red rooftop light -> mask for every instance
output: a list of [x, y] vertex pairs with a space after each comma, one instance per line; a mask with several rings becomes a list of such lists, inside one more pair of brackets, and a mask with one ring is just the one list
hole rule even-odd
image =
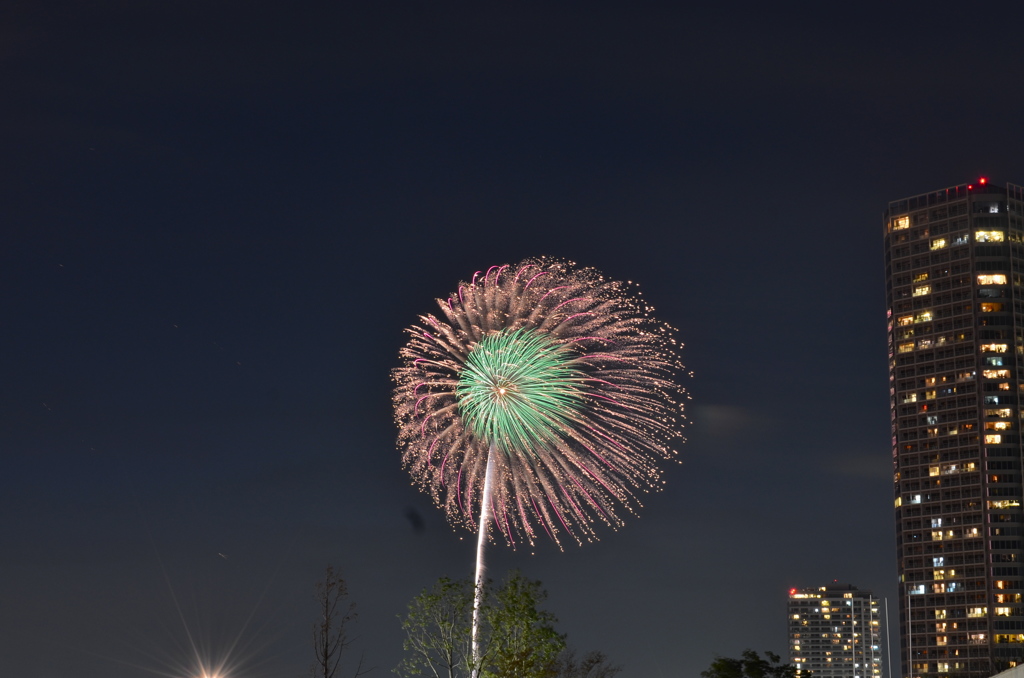
[[979, 180], [979, 182], [981, 185], [985, 185], [987, 182], [987, 178], [983, 177], [982, 176]]

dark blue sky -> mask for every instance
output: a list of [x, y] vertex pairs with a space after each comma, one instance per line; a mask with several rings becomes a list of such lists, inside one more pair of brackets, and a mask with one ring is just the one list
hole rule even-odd
[[[957, 7], [878, 14], [861, 6], [796, 13], [777, 6], [520, 2], [516, 7], [414, 3], [100, 2], [7, 3], [0, 14], [0, 456], [0, 673], [28, 678], [187, 675], [187, 628], [206, 654], [233, 651], [248, 676], [300, 675], [308, 665], [312, 586], [329, 561], [341, 570], [361, 611], [358, 645], [385, 676], [401, 657], [398, 616], [412, 596], [441, 576], [471, 573], [472, 535], [454, 532], [400, 469], [390, 410], [390, 376], [406, 326], [478, 269], [535, 255], [563, 256], [639, 283], [661, 318], [679, 328], [692, 378], [689, 438], [660, 493], [623, 529], [583, 548], [541, 545], [535, 554], [493, 548], [493, 575], [515, 567], [544, 582], [571, 645], [605, 651], [634, 677], [693, 677], [719, 653], [734, 656], [747, 647], [785, 652], [785, 591], [838, 579], [891, 597], [895, 591], [880, 214], [888, 200], [989, 176], [994, 183], [1024, 182], [1020, 49], [1002, 33], [1019, 18]], [[405, 515], [411, 507], [426, 521], [418, 533]]]

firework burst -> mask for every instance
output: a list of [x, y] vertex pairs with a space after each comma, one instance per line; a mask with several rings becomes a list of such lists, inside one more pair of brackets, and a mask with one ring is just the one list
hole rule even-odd
[[478, 531], [482, 545], [489, 519], [511, 545], [533, 542], [543, 532], [560, 545], [565, 536], [578, 542], [594, 540], [597, 523], [620, 527], [622, 510], [633, 512], [639, 504], [636, 491], [658, 489], [661, 483], [658, 461], [674, 457], [673, 441], [679, 437], [684, 392], [675, 379], [681, 368], [673, 328], [656, 320], [630, 283], [606, 280], [598, 271], [551, 259], [535, 259], [478, 272], [447, 299], [438, 300], [441, 314], [421, 316], [419, 324], [408, 329], [409, 341], [401, 350], [402, 365], [392, 372], [396, 385], [393, 397], [404, 466], [454, 522]]

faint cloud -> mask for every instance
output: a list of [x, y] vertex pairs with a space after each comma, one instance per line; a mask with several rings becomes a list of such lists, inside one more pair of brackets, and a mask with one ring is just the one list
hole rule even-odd
[[862, 453], [844, 454], [836, 455], [827, 466], [829, 471], [842, 475], [859, 478], [872, 479], [889, 479], [892, 475], [892, 464], [887, 455], [876, 453]]
[[773, 427], [774, 423], [773, 419], [754, 409], [731, 405], [702, 405], [692, 408], [690, 418], [696, 434], [703, 438], [709, 438], [717, 442], [732, 442], [746, 438], [751, 435], [760, 434]]
[[741, 460], [751, 460], [764, 456], [766, 448], [771, 447], [771, 441], [778, 436], [780, 428], [775, 419], [755, 409], [734, 405], [702, 405], [691, 408], [688, 413], [690, 424], [686, 431], [688, 440], [686, 455], [695, 455], [709, 459], [716, 459], [731, 464]]

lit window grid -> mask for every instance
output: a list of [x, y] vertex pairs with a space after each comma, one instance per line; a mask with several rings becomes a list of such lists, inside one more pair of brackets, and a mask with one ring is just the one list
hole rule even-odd
[[[920, 470], [926, 466], [930, 471], [934, 468], [929, 459], [921, 464], [921, 457], [930, 456], [922, 453], [926, 451], [936, 453], [936, 460], [953, 458], [959, 460], [975, 458], [976, 463], [981, 461], [981, 441], [977, 438], [985, 423], [991, 423], [991, 417], [981, 422], [976, 414], [973, 418], [975, 425], [961, 432], [960, 426], [940, 428], [929, 424], [939, 423], [922, 420], [914, 421], [907, 417], [900, 418], [898, 407], [903, 404], [919, 402], [930, 407], [922, 411], [942, 412], [953, 408], [941, 406], [964, 397], [963, 408], [956, 408], [966, 415], [970, 413], [970, 404], [976, 411], [980, 409], [979, 397], [984, 398], [984, 382], [989, 381], [989, 375], [976, 376], [969, 380], [974, 387], [973, 392], [974, 403], [970, 402], [971, 396], [966, 395], [971, 389], [964, 389], [963, 396], [959, 393], [929, 394], [929, 389], [917, 388], [923, 384], [916, 384], [910, 388], [900, 388], [901, 382], [912, 381], [908, 379], [901, 380], [897, 369], [901, 366], [894, 357], [922, 350], [934, 350], [935, 341], [922, 346], [916, 343], [922, 334], [931, 334], [936, 331], [934, 325], [946, 319], [956, 318], [960, 316], [974, 317], [976, 313], [996, 313], [1003, 310], [1002, 305], [995, 311], [991, 305], [987, 310], [981, 307], [971, 308], [962, 303], [964, 296], [974, 297], [973, 290], [982, 285], [974, 283], [993, 283], [993, 278], [975, 279], [963, 279], [959, 280], [960, 293], [951, 292], [948, 297], [940, 297], [932, 291], [931, 285], [928, 286], [929, 297], [918, 300], [927, 304], [928, 308], [910, 306], [901, 308], [895, 307], [895, 300], [897, 296], [910, 297], [925, 297], [923, 285], [913, 285], [934, 277], [927, 271], [910, 270], [905, 290], [906, 294], [899, 295], [900, 290], [894, 289], [890, 299], [891, 317], [897, 317], [897, 323], [890, 323], [890, 349], [891, 391], [893, 418], [894, 453], [897, 463], [895, 479], [897, 490], [896, 506], [898, 518], [902, 517], [900, 511], [914, 511], [913, 505], [920, 505], [917, 510], [936, 507], [941, 512], [948, 510], [952, 517], [958, 517], [967, 510], [965, 518], [984, 517], [986, 510], [998, 509], [1003, 510], [1005, 506], [979, 505], [975, 502], [962, 502], [964, 493], [970, 494], [976, 489], [983, 489], [987, 485], [981, 472], [970, 471], [971, 476], [961, 476], [956, 479], [960, 489], [956, 491], [960, 496], [955, 498], [962, 500], [957, 507], [952, 500], [951, 490], [939, 489], [940, 485], [933, 486], [924, 491], [925, 501], [921, 502], [921, 493], [916, 493], [911, 490], [919, 489], [922, 481], [910, 480], [916, 475], [920, 478]], [[970, 644], [978, 645], [978, 633], [964, 634], [958, 632], [965, 629], [958, 629], [956, 634], [934, 632], [931, 639], [935, 644], [930, 646], [947, 648], [950, 644], [969, 640]], [[923, 548], [925, 543], [923, 525], [915, 525], [913, 520], [906, 521], [900, 520], [900, 537], [909, 537], [912, 543], [916, 537], [921, 542], [917, 544], [910, 543], [909, 548]], [[940, 547], [962, 546], [968, 543], [967, 539], [984, 543], [983, 534], [975, 535], [971, 532], [962, 528], [953, 529], [953, 543], [947, 539], [933, 540], [945, 542]], [[901, 554], [900, 563], [901, 577], [908, 583], [916, 579], [918, 575], [926, 573], [927, 567], [914, 568], [912, 559], [907, 559]], [[905, 437], [909, 440], [919, 441], [923, 435], [926, 440], [927, 449], [915, 449], [916, 455], [902, 453], [901, 446], [905, 442], [897, 438]], [[971, 322], [969, 326], [973, 332], [970, 341], [963, 341], [967, 348], [958, 353], [962, 356], [974, 356], [974, 339], [978, 337], [977, 330], [980, 326], [977, 322]], [[918, 334], [912, 349], [909, 345], [911, 342], [904, 341], [897, 346], [897, 337], [899, 332], [905, 333], [899, 339], [909, 339], [908, 332]], [[1015, 387], [1017, 380], [1014, 374], [991, 375], [991, 377], [1006, 381]], [[1000, 416], [995, 419], [1003, 424], [1000, 430], [1012, 429], [1010, 417]], [[926, 363], [939, 360], [933, 356], [912, 362], [902, 360], [902, 365]], [[972, 582], [966, 580], [962, 582], [949, 582], [952, 584], [963, 583], [965, 592], [968, 586], [975, 588], [978, 584], [979, 579]], [[1018, 309], [1014, 308], [1013, 319], [1016, 324], [1008, 327], [1022, 326]], [[937, 383], [949, 383], [951, 375], [947, 374], [935, 377]], [[931, 534], [928, 539], [937, 532], [944, 537], [950, 535], [950, 530], [928, 530]], [[983, 358], [991, 346], [979, 346], [978, 355]], [[1021, 342], [1019, 336], [1013, 336], [1016, 352], [1020, 353]], [[975, 566], [961, 570], [961, 576], [966, 578], [968, 573], [980, 568]], [[1007, 398], [1015, 397], [1017, 389], [1011, 387], [1006, 395]], [[930, 581], [935, 582], [936, 571], [933, 567], [930, 573]], [[898, 463], [908, 461], [909, 456], [914, 456], [916, 464]], [[999, 349], [992, 349], [992, 352], [1006, 353], [1007, 346]], [[933, 672], [941, 668], [941, 661], [932, 665]], [[984, 577], [980, 580], [982, 589], [986, 586], [988, 580]], [[971, 420], [971, 416], [959, 416], [959, 412], [956, 420], [964, 419]], [[945, 587], [946, 572], [943, 572], [941, 586]], [[956, 440], [941, 440], [945, 436], [955, 436]], [[921, 327], [922, 322], [929, 322], [933, 327]], [[991, 544], [998, 541], [993, 535], [989, 535]], [[983, 241], [989, 242], [995, 239], [985, 236]], [[934, 372], [938, 372], [939, 365], [932, 365]], [[966, 323], [960, 322], [960, 328], [966, 327]], [[903, 545], [908, 547], [908, 540], [904, 539]], [[948, 596], [944, 589], [939, 595]], [[964, 289], [972, 293], [968, 295], [963, 294]], [[986, 524], [982, 521], [979, 527], [984, 528]], [[910, 561], [905, 569], [904, 560]], [[1001, 553], [996, 553], [993, 555], [1008, 555]], [[948, 289], [955, 290], [952, 284]], [[985, 572], [984, 564], [980, 569]], [[919, 443], [910, 443], [917, 447]], [[959, 666], [959, 661], [952, 664]], [[914, 634], [919, 631], [915, 627]], [[914, 380], [919, 376], [915, 373]], [[928, 320], [918, 320], [925, 317]], [[940, 477], [936, 482], [942, 482]], [[1018, 486], [1017, 493], [1021, 494]], [[900, 492], [904, 489], [911, 491]], [[994, 426], [988, 430], [995, 430]], [[1019, 451], [1019, 444], [1015, 446]], [[907, 517], [914, 517], [911, 513]], [[933, 477], [930, 473], [927, 477]], [[966, 484], [967, 490], [963, 489]], [[900, 321], [901, 316], [904, 320]], [[936, 495], [933, 499], [932, 494]]]
[[844, 591], [830, 591], [824, 595], [813, 589], [804, 589], [789, 596], [790, 662], [799, 667], [798, 676], [810, 671], [816, 676], [842, 677], [859, 676], [863, 678], [881, 676], [881, 633], [877, 599], [871, 598], [869, 592], [854, 591], [845, 593], [850, 598], [844, 598]]

